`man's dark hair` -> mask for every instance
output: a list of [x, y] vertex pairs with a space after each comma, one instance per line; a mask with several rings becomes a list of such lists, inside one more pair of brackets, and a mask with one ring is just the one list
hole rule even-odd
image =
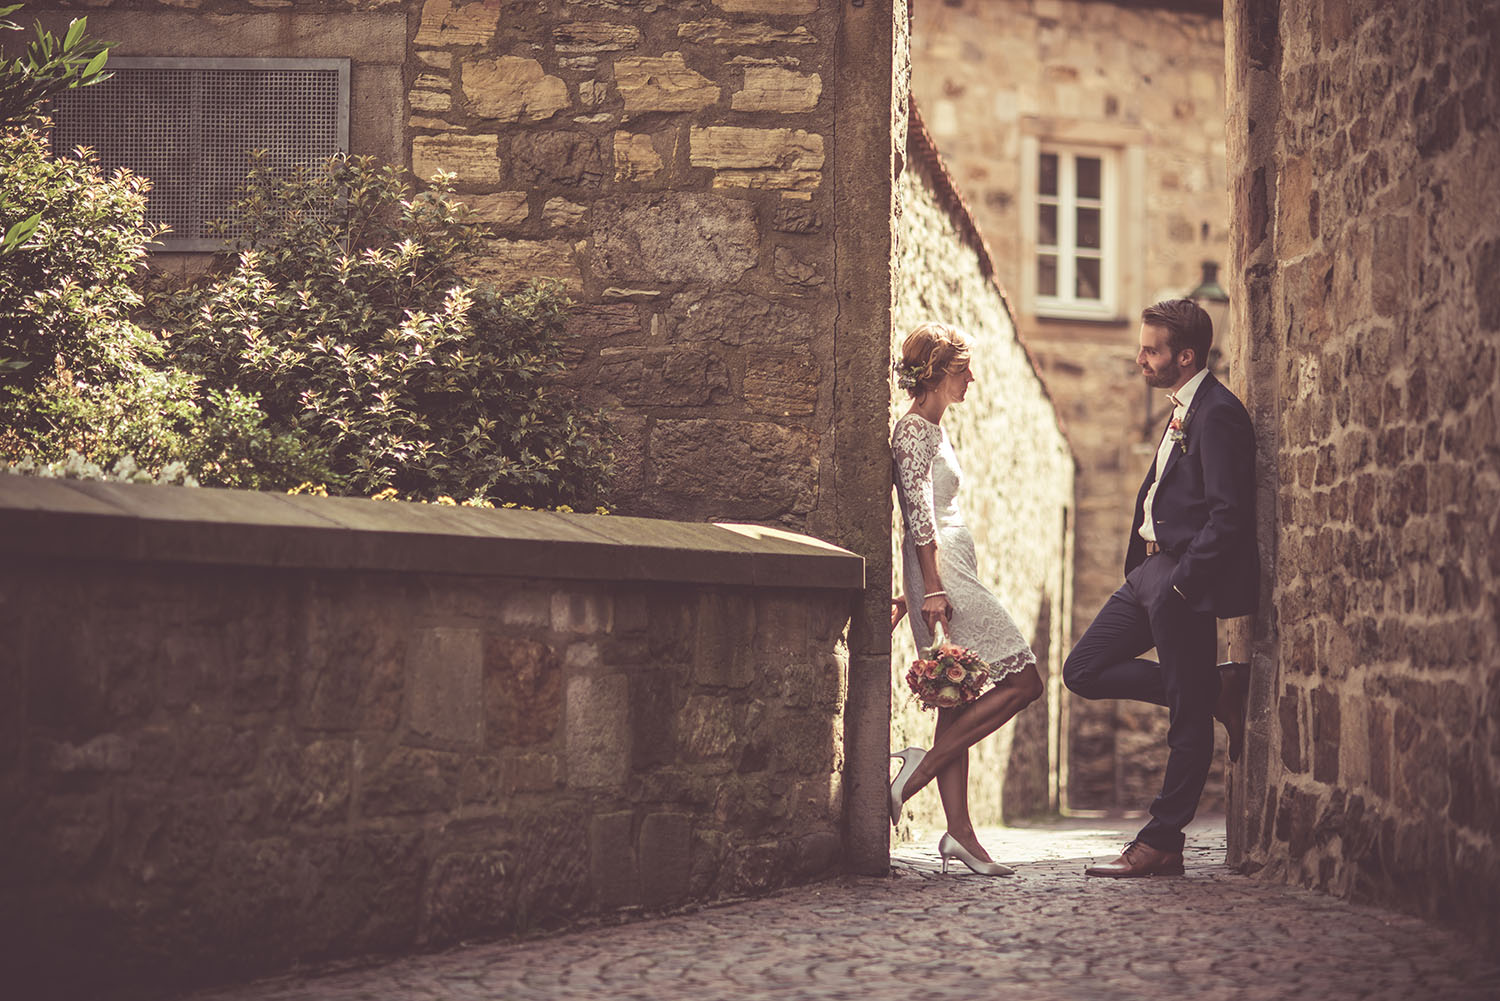
[[1196, 364], [1199, 369], [1206, 368], [1213, 337], [1212, 322], [1208, 314], [1191, 299], [1173, 299], [1159, 302], [1143, 310], [1141, 318], [1143, 323], [1163, 327], [1168, 331], [1168, 344], [1174, 358], [1183, 350], [1194, 350]]

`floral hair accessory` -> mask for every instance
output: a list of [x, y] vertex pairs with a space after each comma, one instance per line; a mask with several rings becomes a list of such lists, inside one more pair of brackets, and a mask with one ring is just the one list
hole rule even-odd
[[898, 360], [893, 366], [897, 385], [900, 389], [910, 392], [916, 388], [925, 370], [925, 366], [920, 363], [912, 362], [910, 363]]
[[949, 642], [940, 623], [932, 645], [927, 651], [921, 651], [908, 670], [906, 677], [908, 686], [924, 708], [950, 708], [977, 700], [989, 678], [989, 665], [973, 651]]

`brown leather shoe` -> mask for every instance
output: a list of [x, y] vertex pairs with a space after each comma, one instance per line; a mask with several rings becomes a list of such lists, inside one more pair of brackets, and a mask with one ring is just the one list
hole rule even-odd
[[1122, 855], [1111, 863], [1085, 868], [1085, 874], [1091, 876], [1123, 878], [1163, 875], [1180, 875], [1184, 874], [1183, 855], [1179, 852], [1164, 852], [1139, 841], [1133, 841], [1126, 846]]
[[1214, 712], [1214, 718], [1224, 724], [1228, 738], [1228, 754], [1231, 762], [1238, 761], [1243, 750], [1249, 681], [1249, 664], [1231, 662], [1218, 665], [1220, 676], [1220, 692]]

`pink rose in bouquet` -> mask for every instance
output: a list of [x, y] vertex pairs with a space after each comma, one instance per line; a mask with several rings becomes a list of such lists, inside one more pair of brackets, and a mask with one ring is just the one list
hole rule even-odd
[[931, 649], [920, 652], [907, 671], [906, 678], [908, 686], [924, 708], [951, 708], [974, 701], [980, 696], [989, 678], [987, 663], [973, 651], [948, 641], [940, 628]]

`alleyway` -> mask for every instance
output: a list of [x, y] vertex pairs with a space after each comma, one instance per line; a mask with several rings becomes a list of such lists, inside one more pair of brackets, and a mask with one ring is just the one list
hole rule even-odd
[[1187, 996], [1203, 1001], [1224, 999], [1418, 1001], [1490, 1001], [1500, 997], [1500, 965], [1456, 935], [1413, 918], [1235, 875], [1223, 867], [1222, 817], [1190, 829], [1186, 877], [1117, 882], [1082, 877], [1083, 860], [1114, 855], [1134, 823], [1072, 820], [1035, 827], [981, 831], [994, 856], [1017, 867], [1014, 878], [941, 875], [929, 844], [899, 846], [892, 878], [849, 878], [689, 914], [517, 943], [480, 945], [319, 977], [287, 978], [196, 996], [196, 1001], [526, 1001], [534, 999], [737, 999], [845, 999], [905, 1001], [988, 998], [1040, 1001], [1106, 1001]]

